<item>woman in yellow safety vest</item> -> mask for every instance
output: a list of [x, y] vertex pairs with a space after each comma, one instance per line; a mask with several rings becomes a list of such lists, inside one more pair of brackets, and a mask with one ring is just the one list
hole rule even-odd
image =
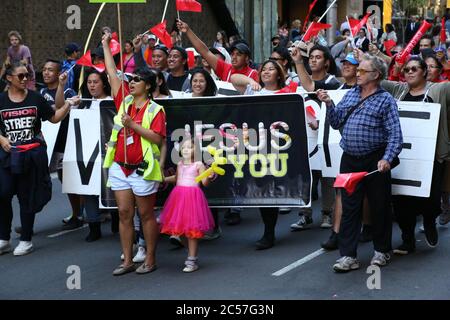
[[[118, 276], [134, 271], [140, 274], [152, 272], [156, 269], [155, 252], [159, 229], [153, 210], [159, 185], [162, 180], [162, 175], [159, 162], [160, 148], [166, 136], [166, 119], [163, 107], [154, 102], [152, 94], [156, 88], [156, 75], [146, 67], [136, 69], [134, 73], [130, 78], [129, 88], [121, 88], [121, 81], [118, 76], [109, 45], [111, 34], [104, 34], [102, 41], [105, 56], [105, 63], [113, 95], [118, 107], [118, 112], [114, 119], [114, 125], [104, 161], [104, 167], [109, 168], [109, 184], [114, 192], [119, 211], [120, 223], [119, 228], [122, 247], [124, 255], [124, 262], [113, 271], [113, 275]], [[133, 219], [136, 204], [140, 214], [147, 247], [145, 262], [136, 270], [132, 260], [134, 232]]]

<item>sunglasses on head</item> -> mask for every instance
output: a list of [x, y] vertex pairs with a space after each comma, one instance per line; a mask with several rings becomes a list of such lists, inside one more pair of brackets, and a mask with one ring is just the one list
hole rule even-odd
[[18, 73], [20, 74], [11, 75], [13, 76], [17, 76], [20, 81], [24, 80], [25, 78], [28, 79], [29, 77], [29, 73]]
[[411, 71], [414, 73], [418, 71], [420, 68], [421, 67], [413, 66], [411, 67], [406, 67], [403, 69], [404, 73], [409, 73]]

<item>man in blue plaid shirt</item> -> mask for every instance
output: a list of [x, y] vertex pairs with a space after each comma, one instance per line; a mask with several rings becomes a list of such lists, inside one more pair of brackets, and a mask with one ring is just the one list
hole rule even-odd
[[328, 117], [331, 125], [334, 129], [340, 129], [342, 134], [340, 145], [344, 151], [341, 161], [340, 172], [345, 173], [379, 170], [379, 172], [365, 178], [358, 184], [354, 193], [350, 195], [343, 189], [341, 189], [342, 196], [343, 214], [338, 240], [341, 257], [333, 267], [336, 272], [346, 272], [358, 269], [357, 250], [358, 240], [361, 228], [362, 207], [364, 196], [368, 198], [373, 227], [373, 239], [375, 254], [371, 261], [372, 265], [385, 266], [390, 258], [392, 230], [391, 191], [391, 177], [390, 172], [391, 166], [402, 149], [402, 136], [397, 105], [393, 97], [380, 87], [380, 83], [387, 75], [387, 66], [379, 57], [363, 55], [357, 72], [357, 85], [346, 94], [336, 107], [325, 90], [317, 91], [318, 98], [326, 104]]

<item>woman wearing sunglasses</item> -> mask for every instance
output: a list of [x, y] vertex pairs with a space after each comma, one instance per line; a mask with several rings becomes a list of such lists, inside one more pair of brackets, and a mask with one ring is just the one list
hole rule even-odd
[[[136, 69], [129, 82], [129, 93], [122, 94], [121, 80], [119, 79], [109, 45], [111, 34], [105, 34], [102, 39], [105, 56], [105, 63], [109, 77], [113, 95], [116, 101], [116, 105], [121, 105], [114, 119], [114, 125], [104, 163], [104, 167], [109, 168], [109, 181], [118, 205], [120, 222], [119, 229], [124, 258], [124, 262], [113, 271], [113, 275], [118, 276], [134, 271], [139, 274], [149, 273], [156, 269], [155, 253], [157, 240], [159, 233], [158, 225], [153, 210], [159, 185], [162, 180], [161, 168], [158, 160], [161, 146], [166, 135], [165, 114], [163, 107], [153, 101], [153, 94], [157, 86], [157, 78], [154, 72], [145, 67]], [[136, 204], [140, 215], [147, 248], [145, 262], [136, 270], [132, 260], [134, 232], [133, 218]]]
[[35, 214], [41, 210], [51, 198], [51, 182], [48, 169], [48, 162], [46, 150], [46, 145], [41, 132], [41, 122], [47, 120], [53, 123], [61, 121], [69, 112], [71, 105], [78, 105], [80, 99], [66, 100], [63, 106], [57, 104], [55, 111], [39, 93], [27, 90], [27, 83], [30, 77], [27, 68], [20, 63], [14, 63], [6, 68], [6, 76], [9, 86], [8, 90], [0, 94], [0, 208], [0, 254], [11, 251], [10, 236], [13, 213], [11, 200], [16, 194], [20, 203], [21, 233], [20, 242], [13, 252], [17, 256], [25, 255], [33, 251], [32, 237]]
[[[431, 247], [436, 247], [438, 243], [438, 233], [436, 227], [435, 219], [441, 212], [440, 204], [442, 189], [442, 179], [447, 161], [444, 161], [450, 156], [450, 142], [448, 133], [447, 106], [450, 106], [450, 83], [433, 83], [427, 81], [428, 67], [426, 63], [420, 58], [416, 56], [409, 59], [402, 69], [402, 72], [405, 78], [406, 83], [387, 81], [383, 81], [382, 86], [396, 98], [401, 101], [407, 101], [432, 102], [441, 104], [441, 108], [437, 140], [431, 186], [430, 196], [427, 198], [423, 198], [408, 196], [393, 196], [393, 204], [398, 223], [402, 231], [402, 238], [403, 242], [399, 247], [394, 250], [394, 253], [404, 255], [411, 253], [415, 250], [415, 236], [416, 216], [421, 214], [423, 217], [423, 221], [426, 239], [427, 244]], [[450, 179], [444, 181], [444, 190], [450, 183]]]

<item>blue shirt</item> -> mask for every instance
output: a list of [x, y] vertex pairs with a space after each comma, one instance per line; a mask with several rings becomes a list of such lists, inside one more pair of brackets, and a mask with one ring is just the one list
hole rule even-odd
[[[385, 148], [385, 152], [382, 159], [391, 163], [395, 157], [401, 152], [403, 141], [399, 118], [398, 109], [395, 99], [386, 91], [381, 89], [382, 91], [370, 97], [361, 104], [349, 117], [343, 129], [340, 145], [344, 152], [354, 156], [363, 156], [373, 152], [381, 148]], [[347, 93], [336, 107], [327, 107], [327, 116], [333, 129], [339, 129], [342, 125], [346, 115], [350, 109], [361, 101], [361, 88], [357, 85]]]

